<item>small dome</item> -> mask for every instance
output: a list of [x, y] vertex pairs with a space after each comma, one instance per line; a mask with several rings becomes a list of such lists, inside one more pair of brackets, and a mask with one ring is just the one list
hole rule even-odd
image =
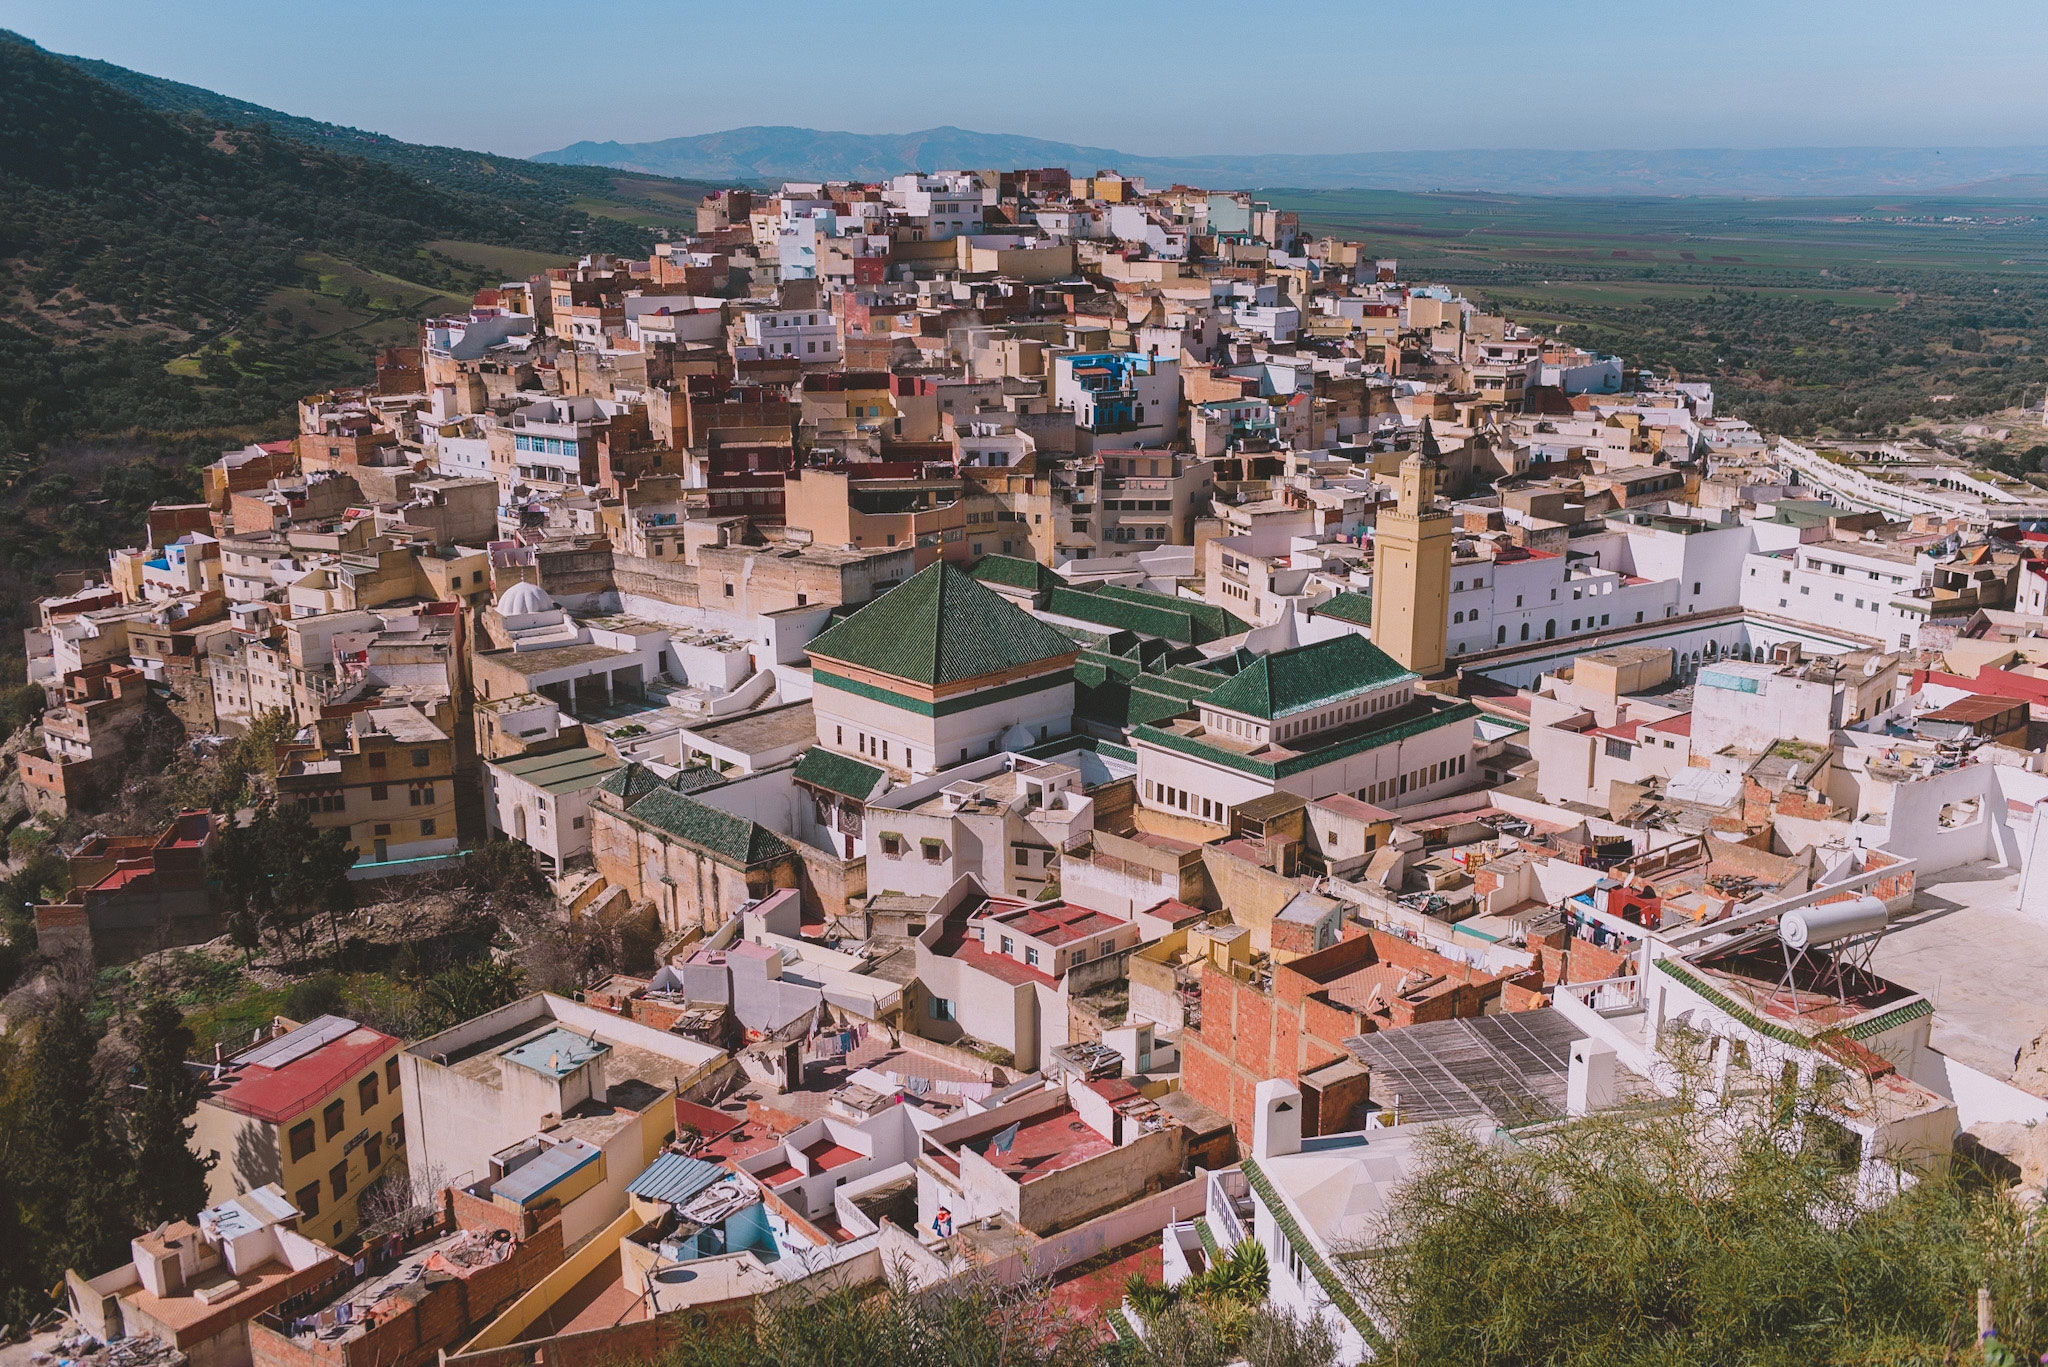
[[537, 584], [527, 581], [522, 581], [512, 585], [502, 593], [497, 603], [498, 610], [502, 616], [511, 617], [531, 615], [548, 611], [556, 606], [551, 597]]
[[1000, 747], [1006, 751], [1016, 751], [1028, 749], [1037, 744], [1038, 740], [1031, 730], [1021, 724], [1014, 724], [1004, 732], [1000, 740]]

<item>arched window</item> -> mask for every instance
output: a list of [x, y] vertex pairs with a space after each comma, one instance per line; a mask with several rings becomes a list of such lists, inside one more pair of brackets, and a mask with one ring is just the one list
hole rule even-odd
[[1545, 640], [1554, 639], [1556, 635], [1557, 625], [1555, 619], [1548, 619], [1546, 622], [1544, 637]]

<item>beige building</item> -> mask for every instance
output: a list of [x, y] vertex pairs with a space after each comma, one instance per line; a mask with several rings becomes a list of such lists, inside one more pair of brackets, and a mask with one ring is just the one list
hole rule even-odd
[[342, 718], [323, 718], [304, 731], [298, 741], [285, 748], [276, 780], [280, 801], [301, 803], [316, 829], [345, 828], [359, 856], [359, 867], [451, 854], [457, 849], [454, 791], [454, 749], [450, 736], [414, 706], [373, 708]]
[[399, 1040], [342, 1017], [324, 1016], [300, 1026], [286, 1025], [270, 1038], [230, 1057], [195, 1111], [190, 1145], [197, 1154], [219, 1156], [208, 1176], [209, 1201], [217, 1203], [274, 1183], [298, 1209], [300, 1232], [330, 1242], [344, 1239], [357, 1229], [360, 1197], [391, 1167], [404, 1170], [405, 1125], [401, 1114]]
[[1449, 575], [1453, 551], [1453, 518], [1449, 511], [1435, 504], [1437, 468], [1420, 454], [1412, 454], [1401, 463], [1396, 508], [1381, 512], [1375, 527], [1372, 637], [1378, 646], [1407, 669], [1426, 676], [1442, 671], [1446, 660]]

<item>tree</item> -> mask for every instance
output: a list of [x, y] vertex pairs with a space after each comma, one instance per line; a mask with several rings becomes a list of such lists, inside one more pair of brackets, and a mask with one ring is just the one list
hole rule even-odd
[[430, 980], [426, 988], [427, 1010], [436, 1030], [467, 1020], [517, 1000], [524, 992], [524, 974], [517, 965], [489, 958], [483, 958], [447, 969]]
[[1398, 1360], [1446, 1365], [1508, 1363], [1705, 1365], [1952, 1361], [1974, 1338], [1974, 1293], [1980, 1282], [1993, 1288], [2002, 1338], [2029, 1359], [2048, 1346], [2048, 1281], [2041, 1221], [1967, 1170], [1922, 1172], [1888, 1198], [1872, 1201], [1861, 1186], [1860, 1145], [1834, 1118], [1836, 1097], [1741, 1073], [1726, 1100], [1688, 1064], [1679, 1094], [1665, 1102], [1518, 1132], [1513, 1143], [1498, 1143], [1447, 1127], [1431, 1139], [1423, 1168], [1396, 1194], [1384, 1227], [1342, 1264], [1354, 1276], [1359, 1297], [1388, 1325]]
[[340, 952], [339, 916], [354, 906], [354, 890], [346, 875], [357, 859], [345, 828], [315, 829], [304, 808], [265, 803], [246, 824], [227, 822], [216, 841], [215, 864], [229, 911], [229, 932], [235, 943], [247, 949], [258, 948], [267, 933], [282, 953], [308, 955], [314, 920], [324, 917], [335, 952]]
[[41, 719], [48, 708], [48, 698], [39, 684], [19, 684], [0, 690], [0, 729], [11, 735], [26, 726]]
[[537, 897], [547, 894], [547, 885], [529, 847], [499, 835], [472, 849], [462, 862], [462, 881], [472, 888], [494, 898], [515, 897]]
[[219, 1156], [200, 1157], [189, 1145], [195, 1127], [189, 1123], [204, 1089], [203, 1079], [186, 1065], [195, 1039], [175, 1003], [159, 995], [142, 1007], [130, 1032], [138, 1054], [133, 1072], [134, 1085], [140, 1088], [128, 1110], [129, 1141], [134, 1153], [133, 1209], [137, 1225], [149, 1229], [167, 1220], [189, 1217], [207, 1204], [207, 1175]]
[[115, 1136], [106, 1099], [93, 1068], [96, 1039], [77, 1001], [64, 997], [38, 1022], [19, 1083], [18, 1105], [6, 1138], [6, 1167], [18, 1190], [25, 1283], [30, 1289], [57, 1286], [66, 1268], [104, 1270], [118, 1260], [130, 1234], [122, 1185], [130, 1164]]

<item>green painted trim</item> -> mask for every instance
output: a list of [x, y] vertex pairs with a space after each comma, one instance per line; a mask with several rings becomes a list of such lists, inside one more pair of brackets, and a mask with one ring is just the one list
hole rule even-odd
[[[1764, 1019], [1686, 968], [1679, 967], [1675, 959], [1659, 958], [1652, 961], [1660, 970], [1689, 988], [1752, 1030], [1783, 1043], [1803, 1048], [1815, 1048], [1822, 1036], [1811, 1036]], [[1923, 998], [1833, 1033], [1857, 1041], [1873, 1038], [1897, 1026], [1934, 1014], [1931, 1001]]]
[[1347, 757], [1401, 741], [1449, 725], [1479, 717], [1481, 713], [1469, 703], [1461, 702], [1430, 715], [1362, 732], [1276, 764], [1252, 759], [1149, 724], [1132, 728], [1132, 743], [1142, 742], [1269, 780], [1306, 772]]
[[1218, 1240], [1210, 1228], [1205, 1215], [1195, 1221], [1199, 1240], [1212, 1264], [1222, 1261], [1224, 1256]]
[[1297, 1224], [1286, 1203], [1278, 1194], [1255, 1160], [1246, 1159], [1239, 1166], [1292, 1247], [1338, 1310], [1360, 1333], [1377, 1356], [1385, 1356], [1391, 1347], [1345, 1285]]
[[1072, 669], [1063, 669], [970, 694], [933, 703], [838, 675], [814, 666], [813, 677], [815, 686], [832, 688], [924, 716], [946, 716], [1071, 683], [1073, 678]]

